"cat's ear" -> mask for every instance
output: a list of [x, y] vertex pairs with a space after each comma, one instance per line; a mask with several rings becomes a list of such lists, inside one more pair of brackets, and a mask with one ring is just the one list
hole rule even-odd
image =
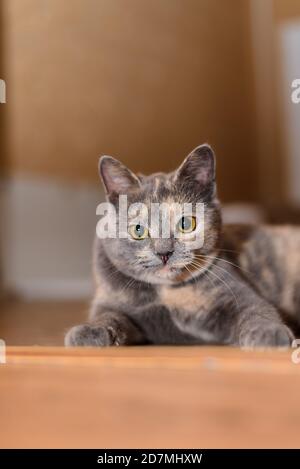
[[185, 159], [175, 174], [175, 181], [187, 185], [194, 185], [196, 189], [199, 193], [209, 193], [213, 196], [215, 189], [215, 166], [216, 166], [214, 153], [211, 147], [206, 143], [195, 148]]
[[125, 166], [121, 162], [114, 158], [109, 156], [102, 156], [99, 161], [99, 173], [103, 182], [105, 189], [107, 197], [112, 200], [116, 197], [121, 194], [127, 194], [132, 191], [138, 189], [140, 186], [140, 182], [136, 175], [132, 172]]

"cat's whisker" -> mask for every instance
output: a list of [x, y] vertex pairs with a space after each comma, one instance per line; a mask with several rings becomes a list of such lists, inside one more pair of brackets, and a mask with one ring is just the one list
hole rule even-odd
[[135, 282], [138, 283], [134, 278], [131, 278], [121, 290], [121, 293], [123, 293], [135, 283]]
[[193, 272], [189, 269], [187, 265], [186, 265], [183, 267], [187, 270], [191, 277], [194, 282], [196, 283], [196, 280], [194, 276], [193, 277]]
[[[229, 291], [230, 291], [234, 298], [237, 306], [239, 309], [239, 304], [237, 300], [236, 296], [233, 291], [229, 284], [222, 278], [220, 277], [214, 272], [213, 273], [211, 269], [206, 269], [205, 273], [206, 272], [208, 274], [210, 273], [223, 283]], [[198, 264], [194, 262], [192, 262], [191, 265], [193, 265], [196, 267], [204, 267], [200, 264]], [[224, 269], [220, 269], [223, 271], [229, 275], [231, 275]]]
[[[188, 271], [190, 275], [192, 280], [196, 283], [197, 281], [197, 277], [194, 276], [193, 272], [189, 269], [187, 265], [184, 265], [184, 268]], [[198, 271], [199, 273], [199, 270]]]
[[218, 248], [218, 251], [221, 252], [229, 252], [237, 254], [241, 254], [241, 251], [240, 251], [235, 250], [227, 249]]
[[[107, 279], [112, 279], [119, 274], [120, 274], [120, 271], [111, 264], [110, 267], [112, 268], [110, 273], [108, 274], [110, 275], [106, 275], [106, 279], [109, 280]], [[139, 263], [139, 262], [140, 261], [137, 260], [133, 261], [131, 265], [133, 265], [133, 266]]]
[[226, 287], [231, 293], [234, 298], [235, 302], [238, 309], [240, 308], [239, 305], [237, 298], [232, 289], [226, 282], [223, 278], [219, 277], [216, 273], [211, 271], [212, 270], [208, 270], [207, 272], [208, 274], [212, 274], [214, 276], [223, 283]]
[[195, 258], [204, 259], [215, 259], [221, 261], [222, 261], [231, 265], [241, 270], [242, 271], [246, 272], [247, 274], [251, 274], [251, 272], [243, 268], [232, 262], [227, 260], [220, 257], [215, 256], [211, 256], [195, 254], [194, 255]]
[[219, 264], [214, 264], [214, 267], [224, 272], [231, 277], [234, 281], [236, 280], [233, 275], [224, 268], [218, 265]]
[[[194, 265], [197, 269], [198, 273], [203, 273], [206, 277], [207, 269], [205, 268], [199, 269], [198, 266]], [[215, 284], [214, 284], [212, 279], [211, 279], [208, 275], [207, 278], [211, 283], [213, 287], [214, 288], [215, 288]], [[193, 278], [196, 284], [197, 278], [193, 277]], [[193, 265], [192, 263], [191, 265]]]
[[110, 275], [107, 276], [106, 274], [106, 279], [109, 280], [107, 279], [111, 279], [118, 274], [119, 274], [119, 270], [115, 268], [114, 267], [113, 271], [110, 272]]

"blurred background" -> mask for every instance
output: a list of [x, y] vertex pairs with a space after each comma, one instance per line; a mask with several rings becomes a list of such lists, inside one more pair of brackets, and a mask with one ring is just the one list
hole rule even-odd
[[0, 336], [10, 343], [61, 343], [65, 327], [84, 317], [92, 290], [91, 269], [91, 248], [97, 220], [95, 210], [103, 195], [97, 172], [98, 157], [102, 154], [114, 155], [136, 171], [147, 172], [174, 169], [194, 146], [208, 141], [215, 149], [218, 160], [218, 186], [226, 220], [241, 221], [300, 222], [300, 106], [291, 102], [291, 81], [300, 77], [300, 0], [129, 0], [0, 0], [0, 78], [6, 82], [6, 104], [0, 104], [1, 243], [0, 276], [1, 305], [0, 316]]

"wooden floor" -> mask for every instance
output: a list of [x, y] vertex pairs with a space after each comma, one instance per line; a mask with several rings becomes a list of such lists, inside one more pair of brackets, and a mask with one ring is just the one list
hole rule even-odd
[[[300, 365], [292, 364], [290, 351], [271, 350], [262, 352], [248, 352], [230, 348], [182, 347], [137, 347], [94, 349], [67, 349], [59, 347], [9, 345], [7, 349], [7, 363], [0, 366], [0, 448], [23, 447], [114, 448], [159, 448], [300, 447]], [[47, 323], [50, 329], [49, 342], [61, 342], [62, 334], [47, 316], [51, 313], [57, 320], [59, 307], [53, 305], [38, 313], [38, 305], [33, 307], [23, 306], [27, 313], [27, 322], [34, 316], [39, 326], [34, 333], [21, 315], [22, 306], [11, 308], [11, 323], [4, 313], [0, 322], [0, 337], [6, 337], [8, 345], [23, 340], [34, 343], [44, 343], [47, 339]], [[71, 326], [74, 308], [69, 305], [60, 319], [60, 325]]]
[[73, 325], [79, 324], [86, 321], [88, 313], [88, 303], [72, 301], [65, 302], [51, 301], [22, 302], [9, 300], [0, 302], [0, 338], [5, 340], [7, 345], [29, 345], [62, 346], [64, 342], [64, 335], [68, 329]]

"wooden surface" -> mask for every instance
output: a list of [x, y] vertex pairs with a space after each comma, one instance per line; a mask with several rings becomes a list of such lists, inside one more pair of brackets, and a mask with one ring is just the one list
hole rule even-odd
[[42, 301], [24, 302], [10, 299], [12, 300], [0, 301], [0, 338], [4, 339], [7, 345], [29, 345], [62, 346], [64, 343], [64, 335], [68, 329], [74, 325], [82, 323], [87, 320], [89, 306], [88, 302], [70, 301]]
[[88, 349], [67, 349], [56, 347], [7, 347], [7, 365], [0, 365], [0, 447], [43, 447], [142, 448], [183, 447], [187, 448], [232, 447], [299, 447], [300, 437], [300, 365], [292, 364], [290, 351], [247, 352], [229, 348], [183, 347], [147, 347]]

